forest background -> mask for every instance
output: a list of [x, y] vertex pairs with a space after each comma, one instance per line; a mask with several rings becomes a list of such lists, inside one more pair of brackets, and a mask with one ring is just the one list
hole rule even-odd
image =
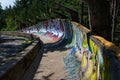
[[[58, 3], [66, 8], [70, 8], [68, 9], [73, 10], [78, 13], [78, 22], [83, 25], [90, 29], [91, 25], [90, 26], [90, 21], [89, 17], [90, 17], [89, 7], [88, 4], [90, 3], [89, 1], [87, 5], [87, 0], [54, 0], [16, 0], [13, 6], [8, 6], [4, 9], [2, 9], [1, 3], [0, 6], [0, 31], [13, 31], [20, 30], [22, 28], [28, 27], [36, 24], [42, 21], [58, 18], [66, 19], [71, 20], [72, 20], [71, 13], [63, 9], [56, 7], [56, 3]], [[111, 4], [110, 6], [111, 8], [112, 22], [111, 26], [114, 27], [114, 32], [113, 30], [114, 36], [114, 41], [112, 41], [116, 44], [119, 44], [120, 42], [120, 5], [120, 1], [117, 3], [114, 2], [118, 0], [108, 0]], [[96, 0], [91, 0], [91, 2], [94, 1]], [[102, 0], [103, 2], [107, 0], [103, 0]], [[117, 5], [119, 6], [114, 6]]]

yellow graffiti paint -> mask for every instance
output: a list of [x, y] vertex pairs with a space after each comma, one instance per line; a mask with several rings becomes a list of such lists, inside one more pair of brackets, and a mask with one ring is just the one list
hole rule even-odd
[[98, 50], [98, 46], [90, 39], [90, 47], [92, 51], [92, 53], [96, 54]]
[[81, 63], [81, 67], [84, 68], [87, 64], [87, 59], [84, 53], [82, 59]]
[[90, 80], [97, 80], [97, 74], [98, 73], [94, 72], [91, 77]]
[[94, 66], [92, 60], [89, 60], [88, 62], [88, 66], [87, 70], [86, 70], [84, 75], [86, 75], [84, 77], [86, 78], [84, 79], [90, 80], [91, 76], [93, 73], [93, 68]]
[[82, 44], [83, 48], [87, 49], [88, 47], [87, 38], [86, 34], [84, 34], [83, 39], [83, 40]]

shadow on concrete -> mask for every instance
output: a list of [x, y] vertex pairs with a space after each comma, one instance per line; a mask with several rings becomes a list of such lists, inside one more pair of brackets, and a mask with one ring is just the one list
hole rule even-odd
[[16, 55], [16, 53], [20, 52], [21, 51], [29, 45], [23, 44], [16, 45], [14, 44], [0, 44], [0, 55], [6, 57], [10, 57]]
[[[24, 76], [22, 80], [33, 80], [34, 76], [35, 75], [37, 70], [38, 69], [43, 56], [43, 52], [44, 54], [43, 49], [44, 48], [42, 44], [41, 46], [41, 50], [39, 50], [38, 54], [36, 56], [35, 61], [34, 59], [33, 63], [28, 70]], [[41, 73], [39, 72], [37, 72], [37, 73]], [[42, 72], [44, 71], [40, 71]]]
[[59, 52], [65, 51], [72, 48], [73, 47], [68, 47], [67, 49], [66, 45], [63, 44], [61, 47], [61, 45], [51, 46], [55, 44], [53, 43], [46, 43], [48, 44], [44, 44], [44, 53], [47, 53], [48, 51], [52, 52], [57, 51], [61, 51]]
[[[35, 75], [36, 74], [44, 72], [42, 71], [36, 72], [39, 67], [40, 63], [41, 63], [42, 57], [48, 57], [45, 55], [43, 55], [44, 53], [47, 54], [48, 51], [54, 52], [55, 51], [64, 51], [71, 48], [72, 47], [66, 48], [65, 46], [67, 45], [63, 45], [61, 46], [57, 45], [53, 47], [52, 45], [56, 44], [54, 43], [46, 43], [48, 44], [43, 44], [42, 47], [43, 48], [41, 52], [41, 49], [40, 51], [37, 55], [37, 56], [34, 61], [32, 65], [29, 69], [28, 71], [22, 80], [52, 80], [48, 78], [52, 77], [51, 76], [55, 74], [56, 73], [52, 73], [48, 75], [44, 76], [42, 76], [42, 79], [34, 79]], [[66, 80], [64, 79], [59, 79], [62, 80]], [[51, 48], [51, 46], [52, 46], [52, 47]]]
[[6, 42], [10, 41], [9, 42], [11, 41], [22, 40], [24, 41], [26, 39], [22, 38], [18, 37], [20, 38], [18, 38], [6, 36], [1, 37], [0, 35], [0, 43]]
[[52, 80], [48, 78], [52, 77], [51, 76], [55, 74], [56, 73], [51, 73], [46, 76], [42, 76], [42, 79], [40, 80]]

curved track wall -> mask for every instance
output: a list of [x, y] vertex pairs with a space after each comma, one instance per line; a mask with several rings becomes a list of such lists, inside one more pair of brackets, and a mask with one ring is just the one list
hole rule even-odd
[[119, 77], [120, 71], [120, 59], [119, 61], [120, 55], [120, 49], [110, 42], [101, 37], [97, 36], [91, 35], [91, 31], [83, 26], [77, 23], [66, 20], [54, 19], [55, 20], [51, 20], [43, 22], [42, 22], [36, 25], [26, 29], [24, 31], [30, 33], [36, 32], [39, 34], [48, 35], [46, 36], [50, 37], [57, 42], [51, 47], [53, 47], [57, 46], [58, 47], [62, 46], [71, 47], [71, 50], [68, 54], [67, 52], [63, 58], [63, 60], [65, 64], [65, 70], [68, 75], [67, 74], [66, 79], [71, 80], [109, 80], [116, 80], [120, 79], [120, 75]]

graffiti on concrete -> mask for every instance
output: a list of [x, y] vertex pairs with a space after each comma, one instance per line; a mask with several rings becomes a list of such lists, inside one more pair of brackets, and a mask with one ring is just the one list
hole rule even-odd
[[53, 39], [56, 39], [54, 40], [59, 39], [60, 39], [63, 34], [64, 30], [63, 26], [60, 20], [56, 19], [55, 20], [45, 21], [46, 32], [45, 35], [47, 35], [51, 37], [53, 37]]
[[[74, 32], [73, 33], [73, 49], [72, 47], [71, 52], [66, 54], [63, 59], [66, 66], [66, 70], [65, 71], [67, 72], [68, 76], [67, 75], [66, 79], [71, 80], [94, 80], [103, 79], [107, 79], [109, 75], [104, 75], [108, 73], [104, 73], [105, 69], [105, 66], [103, 60], [105, 60], [103, 56], [103, 53], [101, 49], [100, 45], [96, 44], [96, 42], [90, 38], [90, 36], [85, 32], [79, 28], [75, 25], [74, 26], [74, 23], [72, 27]], [[107, 68], [107, 69], [109, 73], [109, 64]], [[106, 64], [108, 62], [110, 62], [106, 60]]]
[[[84, 28], [80, 27], [74, 23], [70, 21], [57, 19], [53, 19], [55, 20], [52, 20], [41, 22], [38, 24], [34, 26], [30, 27], [25, 30], [25, 32], [31, 33], [36, 32], [40, 34], [42, 34], [50, 37], [57, 41], [60, 40], [62, 41], [60, 42], [69, 42], [69, 45], [66, 47], [72, 47], [69, 53], [66, 53], [63, 58], [63, 60], [65, 64], [65, 71], [67, 75], [64, 77], [68, 80], [110, 80], [111, 73], [110, 70], [110, 54], [114, 52], [112, 52], [108, 51], [105, 47], [100, 41], [93, 37], [92, 36], [90, 33], [90, 31], [86, 31], [86, 28], [84, 31]], [[60, 46], [60, 44], [64, 44], [65, 43], [61, 43], [57, 46]], [[117, 75], [111, 74], [115, 76]], [[114, 73], [113, 70], [112, 72]]]
[[52, 20], [41, 22], [38, 24], [25, 29], [25, 32], [30, 33], [36, 33], [34, 32], [45, 35], [52, 38], [53, 40], [58, 41], [63, 35], [65, 30], [63, 25], [61, 21], [62, 20], [57, 19], [53, 19], [55, 20]]

